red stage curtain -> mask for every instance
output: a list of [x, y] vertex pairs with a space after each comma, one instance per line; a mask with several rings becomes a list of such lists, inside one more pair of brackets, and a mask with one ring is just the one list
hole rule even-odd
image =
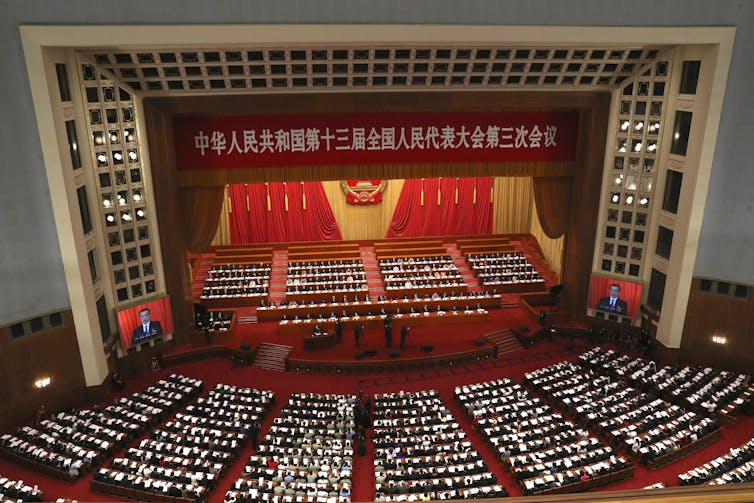
[[[246, 187], [229, 185], [229, 193], [240, 193], [242, 189], [248, 197], [250, 211], [246, 225], [248, 236], [245, 243], [342, 240], [341, 234], [321, 182], [286, 182], [288, 183], [276, 182], [267, 184], [250, 184]], [[244, 223], [231, 221], [231, 228], [235, 225], [240, 226]]]
[[[494, 203], [492, 200], [492, 192], [495, 178], [489, 177], [476, 178], [476, 198], [477, 202], [474, 206], [473, 228], [473, 232], [465, 232], [459, 234], [492, 234], [493, 230], [493, 217]], [[473, 192], [474, 186], [469, 189]]]
[[265, 184], [261, 183], [247, 185], [248, 197], [250, 212], [250, 218], [249, 223], [250, 229], [249, 238], [246, 243], [260, 243], [269, 242], [267, 230], [267, 188]]
[[234, 184], [228, 186], [228, 193], [230, 201], [231, 210], [229, 215], [231, 240], [231, 244], [245, 244], [250, 242], [251, 236], [251, 232], [250, 211], [247, 200], [248, 196], [247, 186], [244, 184]]
[[187, 249], [192, 252], [197, 253], [204, 252], [210, 245], [216, 233], [222, 209], [224, 194], [224, 187], [196, 187], [180, 189], [179, 194], [182, 209], [184, 232]]
[[147, 308], [150, 310], [150, 319], [153, 321], [159, 321], [164, 335], [173, 332], [172, 320], [170, 310], [169, 297], [166, 297], [118, 311], [117, 315], [122, 347], [128, 349], [131, 345], [131, 340], [134, 329], [141, 324], [139, 313], [142, 309]]
[[[406, 180], [394, 212], [386, 237], [391, 238], [430, 236], [488, 234], [492, 232], [492, 207], [490, 196], [493, 181], [492, 177], [458, 179], [452, 178], [442, 178], [410, 179]], [[474, 200], [474, 185], [477, 189], [476, 204]], [[456, 188], [459, 192], [456, 204]], [[422, 204], [422, 189], [424, 195]]]
[[306, 212], [312, 212], [307, 222], [317, 222], [317, 225], [310, 225], [310, 227], [316, 234], [316, 240], [342, 240], [342, 236], [321, 182], [305, 182], [307, 208]]
[[418, 179], [406, 179], [398, 201], [396, 205], [390, 225], [386, 234], [386, 238], [399, 238], [421, 236], [422, 227], [422, 207], [420, 201], [421, 194], [422, 180]]
[[547, 236], [553, 239], [558, 238], [564, 234], [567, 228], [569, 220], [571, 195], [571, 178], [563, 177], [533, 177], [533, 188], [537, 212], [541, 226]]

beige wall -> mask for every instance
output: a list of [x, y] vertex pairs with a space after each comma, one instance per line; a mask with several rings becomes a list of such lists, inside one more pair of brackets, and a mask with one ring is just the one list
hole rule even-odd
[[532, 177], [495, 177], [493, 185], [493, 233], [498, 234], [521, 233], [528, 233], [533, 207]]
[[344, 240], [364, 240], [384, 238], [389, 226], [405, 180], [401, 179], [388, 180], [380, 203], [371, 205], [351, 205], [346, 202], [346, 196], [340, 185], [340, 181], [326, 181], [322, 182], [325, 193], [329, 201]]

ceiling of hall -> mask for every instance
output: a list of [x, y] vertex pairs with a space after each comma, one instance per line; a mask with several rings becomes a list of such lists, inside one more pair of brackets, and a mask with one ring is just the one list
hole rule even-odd
[[[281, 92], [378, 90], [519, 89], [588, 90], [614, 88], [646, 64], [654, 60], [659, 52], [659, 47], [482, 47], [380, 47], [263, 48], [135, 48], [130, 50], [106, 48], [79, 53], [83, 61], [88, 62], [113, 79], [127, 85], [141, 95], [203, 94], [235, 92]], [[84, 64], [83, 75], [95, 73]]]

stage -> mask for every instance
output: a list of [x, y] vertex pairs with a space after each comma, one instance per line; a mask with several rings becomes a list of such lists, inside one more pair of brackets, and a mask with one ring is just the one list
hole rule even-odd
[[[467, 361], [479, 352], [494, 356], [495, 343], [484, 339], [485, 335], [508, 330], [517, 330], [526, 325], [534, 331], [539, 327], [538, 322], [520, 308], [504, 308], [489, 311], [488, 319], [482, 322], [474, 323], [452, 324], [449, 316], [448, 323], [437, 326], [416, 326], [411, 328], [404, 350], [400, 350], [400, 330], [394, 328], [391, 348], [386, 347], [384, 328], [366, 329], [360, 346], [356, 347], [353, 330], [344, 331], [342, 343], [330, 348], [317, 350], [306, 350], [303, 345], [308, 334], [281, 333], [277, 322], [235, 323], [233, 331], [212, 336], [212, 344], [208, 344], [203, 332], [198, 331], [193, 334], [191, 344], [173, 346], [163, 351], [163, 357], [190, 358], [191, 352], [206, 353], [207, 349], [238, 351], [243, 347], [249, 347], [252, 354], [256, 348], [265, 343], [291, 347], [286, 359], [298, 363], [289, 370], [305, 370], [316, 363], [339, 364], [349, 364], [361, 362], [360, 370], [365, 370], [363, 363], [376, 362], [404, 362], [409, 365], [413, 363], [425, 367], [445, 361], [452, 357]], [[374, 355], [359, 358], [357, 354], [365, 350], [377, 351]], [[393, 371], [397, 368], [385, 368], [371, 371]], [[510, 350], [521, 348], [511, 345]]]

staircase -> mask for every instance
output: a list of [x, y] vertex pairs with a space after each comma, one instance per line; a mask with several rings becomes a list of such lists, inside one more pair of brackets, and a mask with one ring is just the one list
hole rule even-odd
[[511, 329], [505, 329], [500, 331], [484, 335], [483, 338], [495, 346], [497, 357], [523, 349], [524, 347], [519, 341]]
[[284, 372], [286, 369], [286, 358], [293, 348], [290, 346], [264, 342], [260, 344], [253, 362], [251, 366]]
[[477, 278], [468, 266], [461, 252], [459, 251], [454, 243], [445, 243], [444, 245], [448, 253], [451, 257], [454, 263], [458, 269], [466, 285], [469, 292], [478, 292], [483, 290]]
[[539, 245], [535, 238], [532, 236], [527, 236], [521, 240], [520, 244], [521, 250], [535, 267], [546, 281], [545, 288], [550, 289], [548, 288], [559, 283], [559, 279], [557, 273], [554, 272], [547, 262]]
[[274, 250], [273, 252], [269, 285], [269, 289], [268, 302], [280, 302], [285, 300], [286, 285], [288, 262], [288, 255], [287, 250]]
[[380, 271], [379, 266], [373, 246], [365, 246], [360, 248], [361, 258], [366, 275], [369, 297], [374, 300], [379, 296], [386, 295], [383, 279]]
[[191, 295], [195, 302], [199, 302], [205, 282], [209, 275], [209, 272], [214, 261], [214, 254], [202, 254], [195, 261], [192, 269], [193, 277], [191, 288]]

